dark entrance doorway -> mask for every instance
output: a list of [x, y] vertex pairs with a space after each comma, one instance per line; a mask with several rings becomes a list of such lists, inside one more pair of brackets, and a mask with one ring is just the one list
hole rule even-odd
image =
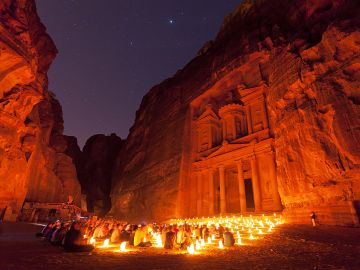
[[254, 202], [253, 188], [252, 184], [252, 180], [250, 179], [245, 179], [244, 181], [245, 185], [245, 189], [246, 201], [247, 211], [254, 211], [255, 207]]

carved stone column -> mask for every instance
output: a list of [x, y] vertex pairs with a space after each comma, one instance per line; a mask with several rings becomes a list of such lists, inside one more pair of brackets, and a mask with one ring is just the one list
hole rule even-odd
[[208, 145], [209, 147], [207, 148], [211, 149], [213, 146], [213, 136], [212, 127], [210, 123], [207, 129], [209, 130], [207, 130], [208, 134]]
[[260, 212], [262, 209], [261, 202], [261, 198], [260, 185], [258, 173], [257, 161], [255, 156], [252, 156], [251, 159], [251, 164], [252, 178], [252, 182], [254, 197], [255, 208], [255, 212]]
[[223, 140], [224, 141], [226, 140], [227, 136], [227, 127], [225, 119], [221, 119], [222, 126]]
[[238, 179], [239, 190], [239, 194], [240, 210], [243, 213], [247, 211], [246, 202], [246, 196], [244, 179], [243, 174], [243, 165], [242, 160], [238, 160], [240, 161], [237, 161]]
[[202, 172], [198, 172], [197, 177], [197, 196], [196, 200], [197, 204], [197, 216], [200, 216], [202, 213], [202, 191], [203, 193], [202, 186]]
[[190, 196], [191, 200], [190, 205], [191, 209], [189, 211], [191, 215], [195, 217], [197, 214], [197, 185], [199, 172], [198, 171], [194, 171], [194, 174], [191, 183], [191, 194]]
[[226, 199], [225, 182], [225, 170], [224, 166], [220, 166], [219, 168], [220, 184], [220, 214], [225, 214], [226, 212]]
[[214, 193], [214, 173], [212, 168], [210, 168], [209, 171], [208, 185], [209, 187], [209, 215], [212, 216], [213, 216], [215, 212], [214, 205], [215, 194]]
[[270, 179], [272, 187], [273, 194], [272, 194], [274, 206], [275, 209], [273, 210], [281, 210], [282, 208], [281, 200], [279, 195], [278, 188], [277, 179], [276, 166], [275, 157], [273, 152], [272, 151], [269, 155], [270, 169]]
[[250, 105], [247, 105], [246, 110], [247, 124], [248, 130], [248, 134], [252, 134], [253, 132], [252, 127], [251, 112]]
[[263, 109], [263, 113], [262, 111], [263, 121], [263, 128], [266, 129], [269, 127], [269, 123], [268, 118], [267, 109], [265, 97], [262, 98], [263, 106], [262, 105]]

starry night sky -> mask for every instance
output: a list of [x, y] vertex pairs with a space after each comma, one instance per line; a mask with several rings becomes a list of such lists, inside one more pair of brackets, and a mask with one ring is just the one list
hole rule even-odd
[[76, 136], [81, 147], [90, 136], [98, 133], [109, 134], [114, 132], [122, 138], [126, 138], [142, 98], [151, 87], [169, 77], [191, 60], [206, 41], [213, 39], [216, 35], [224, 17], [232, 11], [240, 4], [240, 0], [72, 0], [36, 0], [39, 15], [60, 52], [49, 70], [49, 90], [55, 93], [63, 107], [65, 126], [65, 134]]

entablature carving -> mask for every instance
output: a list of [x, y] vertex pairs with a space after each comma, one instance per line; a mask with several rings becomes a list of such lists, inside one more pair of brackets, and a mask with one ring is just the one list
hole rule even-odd
[[259, 142], [254, 141], [248, 144], [232, 144], [230, 143], [219, 148], [217, 150], [207, 157], [203, 157], [197, 161], [193, 162], [193, 169], [200, 170], [210, 167], [217, 167], [221, 164], [226, 165], [237, 163], [235, 161], [241, 159], [243, 162], [259, 155], [273, 153], [273, 149], [274, 139], [270, 138]]

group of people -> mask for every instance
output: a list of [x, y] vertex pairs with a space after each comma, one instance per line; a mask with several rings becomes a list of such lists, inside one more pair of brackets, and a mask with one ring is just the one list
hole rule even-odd
[[211, 226], [203, 225], [187, 224], [179, 225], [175, 224], [171, 225], [167, 224], [142, 224], [138, 225], [121, 222], [114, 220], [108, 220], [104, 219], [100, 220], [75, 221], [71, 223], [62, 222], [59, 220], [53, 223], [49, 223], [38, 235], [48, 240], [51, 244], [64, 247], [65, 251], [90, 251], [95, 247], [89, 243], [92, 238], [94, 241], [101, 242], [108, 238], [110, 243], [118, 243], [127, 242], [129, 246], [140, 247], [149, 247], [155, 243], [158, 247], [159, 244], [166, 249], [185, 249], [197, 240], [203, 239], [206, 241], [209, 237], [218, 239], [223, 241], [224, 246], [233, 246], [235, 242], [233, 233], [227, 228], [221, 226], [209, 225]]
[[66, 222], [62, 222], [58, 219], [57, 221], [48, 223], [40, 232], [35, 235], [49, 241], [52, 245], [57, 246], [62, 246], [65, 251], [72, 252], [90, 251], [94, 249], [94, 246], [87, 243], [87, 240], [83, 237], [82, 232], [82, 223], [78, 221]]

